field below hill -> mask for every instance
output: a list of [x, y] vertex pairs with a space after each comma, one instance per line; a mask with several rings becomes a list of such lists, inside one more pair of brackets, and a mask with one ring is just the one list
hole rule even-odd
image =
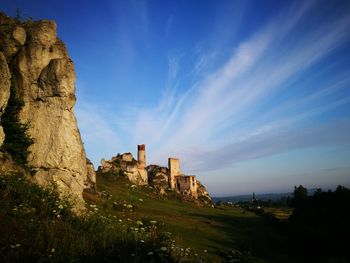
[[97, 181], [98, 189], [105, 197], [98, 200], [88, 193], [84, 196], [92, 203], [97, 203], [102, 213], [111, 214], [122, 220], [156, 220], [174, 244], [172, 249], [188, 248], [196, 254], [210, 262], [220, 262], [236, 258], [243, 262], [296, 262], [291, 256], [287, 237], [275, 226], [262, 217], [238, 207], [219, 206], [215, 208], [207, 207], [197, 207], [190, 203], [183, 203], [177, 194], [167, 191], [167, 197], [158, 197], [150, 186], [135, 186], [123, 178], [106, 178], [98, 175]]

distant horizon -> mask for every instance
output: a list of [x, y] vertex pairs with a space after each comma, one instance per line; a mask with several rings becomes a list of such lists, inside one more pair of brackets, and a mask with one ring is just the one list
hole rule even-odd
[[[213, 194], [212, 198], [225, 198], [230, 197], [249, 196], [249, 195], [251, 196], [255, 193], [256, 196], [267, 195], [271, 194], [272, 195], [277, 194], [275, 195], [282, 194], [292, 194], [294, 190], [294, 185], [293, 188], [289, 191], [284, 191], [268, 192], [253, 192], [249, 193], [237, 194], [218, 196], [216, 195], [215, 197]], [[312, 190], [312, 192], [315, 190], [320, 188], [321, 190], [325, 192], [329, 190], [334, 191], [339, 185], [335, 185], [327, 188], [319, 187], [309, 187], [302, 185], [303, 187], [307, 188], [308, 191]], [[348, 188], [350, 187], [349, 185], [348, 185], [340, 185]], [[311, 193], [309, 192], [308, 192], [309, 194]], [[300, 185], [295, 185], [298, 186]]]
[[24, 18], [56, 20], [59, 37], [63, 40], [74, 63], [77, 79], [75, 112], [87, 155], [97, 168], [102, 158], [109, 159], [118, 153], [131, 152], [135, 156], [137, 144], [146, 144], [148, 162], [166, 166], [168, 156], [179, 157], [184, 174], [195, 174], [214, 197], [220, 194], [281, 191], [295, 185], [318, 186], [350, 185], [350, 2], [342, 0], [330, 1], [278, 1], [274, 0], [256, 1], [139, 1], [47, 1], [3, 0], [0, 11], [16, 17], [16, 8]]

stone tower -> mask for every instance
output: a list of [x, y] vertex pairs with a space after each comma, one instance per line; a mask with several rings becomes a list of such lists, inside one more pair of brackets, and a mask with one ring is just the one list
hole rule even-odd
[[169, 185], [171, 189], [175, 189], [176, 182], [176, 178], [175, 177], [180, 175], [180, 168], [179, 159], [175, 158], [168, 158], [168, 163], [169, 173], [168, 177]]
[[142, 145], [138, 145], [138, 164], [139, 168], [145, 168], [146, 164], [145, 146], [145, 145], [146, 144], [140, 144]]

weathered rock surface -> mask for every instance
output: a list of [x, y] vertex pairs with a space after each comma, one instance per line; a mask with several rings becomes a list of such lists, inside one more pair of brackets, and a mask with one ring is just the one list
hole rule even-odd
[[93, 163], [87, 158], [86, 160], [87, 166], [87, 176], [89, 187], [94, 193], [96, 190], [96, 174]]
[[213, 202], [209, 194], [209, 193], [205, 187], [205, 186], [201, 184], [201, 182], [197, 180], [197, 190], [198, 200], [199, 200], [205, 205], [213, 205]]
[[[87, 161], [73, 109], [75, 102], [75, 73], [73, 63], [69, 57], [64, 44], [57, 38], [55, 22], [46, 20], [23, 22], [16, 21], [0, 13], [0, 72], [1, 76], [0, 113], [2, 113], [8, 99], [10, 90], [10, 81], [8, 75], [12, 76], [11, 81], [16, 96], [25, 103], [20, 113], [19, 118], [21, 122], [30, 124], [28, 134], [35, 141], [29, 148], [28, 165], [35, 173], [32, 180], [44, 186], [52, 182], [56, 182], [62, 192], [72, 195], [78, 202], [82, 203], [82, 192], [93, 180], [90, 166], [88, 175]], [[0, 145], [3, 137], [2, 130], [0, 126]]]
[[139, 185], [147, 185], [148, 181], [147, 172], [145, 168], [141, 167], [137, 161], [133, 157], [131, 153], [125, 153], [123, 154], [119, 154], [111, 159], [112, 160], [107, 161], [103, 159], [101, 161], [101, 166], [98, 167], [97, 174], [109, 174], [113, 176], [125, 176], [133, 183]]
[[156, 189], [161, 195], [166, 195], [166, 191], [169, 187], [168, 178], [168, 168], [159, 166], [157, 165], [150, 165], [146, 167], [148, 174], [148, 179], [149, 185], [150, 185]]

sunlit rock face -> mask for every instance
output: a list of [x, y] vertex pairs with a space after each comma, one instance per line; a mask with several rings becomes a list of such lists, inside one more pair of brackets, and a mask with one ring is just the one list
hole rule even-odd
[[169, 171], [168, 168], [159, 166], [157, 165], [150, 165], [146, 168], [148, 172], [148, 178], [149, 184], [157, 190], [161, 195], [165, 195], [166, 191], [169, 187], [168, 176]]
[[[11, 84], [17, 97], [25, 103], [19, 117], [21, 122], [30, 124], [28, 133], [35, 142], [29, 148], [28, 165], [35, 173], [32, 180], [45, 186], [54, 181], [62, 192], [73, 196], [82, 205], [82, 191], [94, 180], [92, 175], [88, 178], [87, 160], [73, 109], [76, 100], [75, 95], [75, 74], [73, 62], [69, 57], [63, 42], [57, 38], [55, 22], [46, 20], [22, 22], [16, 21], [0, 13], [0, 74], [1, 78], [0, 91], [0, 115], [4, 111], [9, 96]], [[2, 143], [4, 134], [0, 126], [0, 144]]]
[[96, 190], [96, 174], [93, 163], [87, 158], [87, 177], [89, 186], [88, 188], [92, 190], [94, 193]]
[[203, 204], [208, 205], [213, 205], [213, 202], [209, 194], [209, 193], [206, 188], [201, 182], [197, 180], [196, 182], [197, 184], [197, 194], [198, 198]]

